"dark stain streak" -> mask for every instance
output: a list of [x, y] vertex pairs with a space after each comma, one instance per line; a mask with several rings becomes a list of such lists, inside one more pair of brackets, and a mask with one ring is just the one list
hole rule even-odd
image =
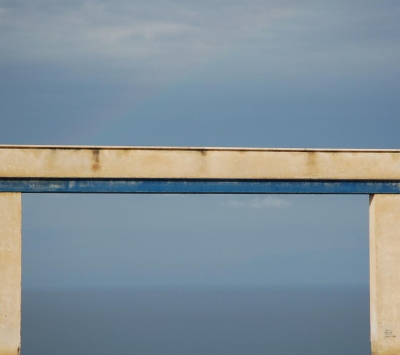
[[200, 150], [196, 150], [203, 156], [206, 156], [207, 154], [207, 150], [202, 149], [198, 149]]
[[92, 151], [93, 159], [92, 170], [95, 171], [99, 170], [100, 168], [100, 151], [99, 149], [95, 149], [93, 150]]
[[314, 169], [314, 168], [316, 164], [316, 156], [314, 152], [309, 152], [307, 155], [307, 163], [308, 167], [310, 170]]
[[55, 148], [49, 148], [50, 153], [53, 155], [57, 153], [59, 149]]

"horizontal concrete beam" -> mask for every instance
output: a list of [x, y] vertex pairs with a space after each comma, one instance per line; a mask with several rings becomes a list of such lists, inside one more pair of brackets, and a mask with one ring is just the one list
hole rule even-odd
[[188, 179], [184, 180], [178, 179], [65, 179], [0, 179], [0, 192], [47, 193], [115, 193], [152, 194], [400, 194], [400, 182], [382, 181], [337, 181], [331, 180], [327, 181], [275, 180], [206, 180]]
[[385, 180], [400, 181], [400, 150], [362, 150], [290, 149], [252, 149], [230, 148], [167, 148], [145, 147], [113, 147], [15, 146], [0, 146], [0, 178], [80, 178], [99, 179], [106, 178], [129, 179], [264, 179], [289, 180], [293, 179], [324, 180]]

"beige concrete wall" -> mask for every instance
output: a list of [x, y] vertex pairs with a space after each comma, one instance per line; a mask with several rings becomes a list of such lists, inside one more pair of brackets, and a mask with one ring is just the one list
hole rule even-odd
[[0, 177], [73, 178], [177, 178], [254, 179], [319, 179], [396, 180], [400, 179], [400, 151], [346, 150], [265, 149], [213, 148], [164, 148], [116, 147], [54, 147], [0, 146]]
[[[379, 150], [275, 149], [201, 148], [111, 147], [56, 147], [0, 146], [0, 178], [140, 178], [233, 179], [310, 179], [337, 180], [400, 180], [400, 150]], [[400, 195], [375, 195], [370, 202], [370, 253], [371, 283], [371, 338], [373, 355], [400, 355]], [[17, 354], [20, 342], [21, 252], [21, 193], [0, 193], [0, 355]]]
[[21, 193], [0, 193], [0, 355], [14, 355], [19, 354], [20, 342], [21, 306]]
[[371, 337], [372, 353], [375, 355], [400, 355], [400, 195], [372, 195], [370, 199], [370, 304], [371, 330]]

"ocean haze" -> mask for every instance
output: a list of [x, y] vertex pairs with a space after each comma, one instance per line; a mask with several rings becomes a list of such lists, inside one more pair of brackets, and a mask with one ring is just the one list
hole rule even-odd
[[181, 288], [108, 289], [53, 291], [27, 291], [23, 293], [22, 354], [41, 355], [97, 354], [104, 355], [120, 353], [150, 355], [184, 355], [188, 354], [199, 355], [265, 354], [278, 355], [366, 355], [370, 353], [369, 334], [369, 299], [367, 286], [309, 286], [297, 286]]

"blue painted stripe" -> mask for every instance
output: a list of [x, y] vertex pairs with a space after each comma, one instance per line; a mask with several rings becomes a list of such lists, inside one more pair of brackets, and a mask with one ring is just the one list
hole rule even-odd
[[146, 179], [142, 180], [122, 179], [0, 179], [0, 192], [47, 193], [139, 193], [144, 194], [148, 193], [161, 194], [285, 194], [400, 194], [400, 181], [332, 181], [288, 180], [184, 180]]

